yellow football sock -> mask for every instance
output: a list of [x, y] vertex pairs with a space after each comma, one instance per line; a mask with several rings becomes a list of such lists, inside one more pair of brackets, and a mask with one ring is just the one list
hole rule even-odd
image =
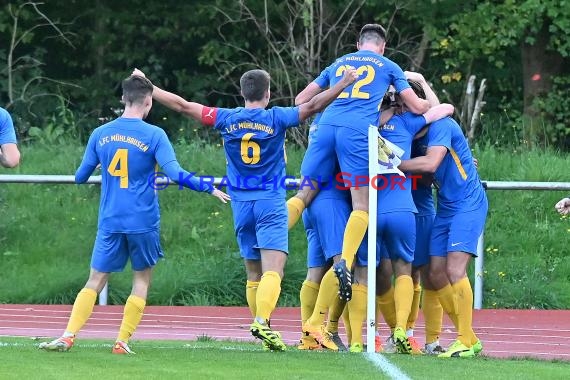
[[320, 284], [311, 281], [305, 280], [302, 285], [300, 292], [301, 316], [301, 327], [309, 319], [313, 312], [318, 295], [320, 286]]
[[412, 305], [414, 289], [412, 277], [408, 275], [401, 275], [396, 278], [394, 288], [394, 299], [396, 311], [396, 326], [405, 330]]
[[352, 284], [352, 299], [348, 303], [349, 315], [351, 330], [351, 344], [359, 343], [363, 345], [362, 332], [362, 328], [363, 324], [366, 320], [367, 310], [367, 286], [360, 284]]
[[458, 338], [465, 346], [469, 347], [478, 340], [477, 339], [472, 328], [473, 304], [473, 294], [469, 279], [465, 277], [459, 281], [452, 285], [457, 297], [458, 315]]
[[144, 309], [146, 305], [146, 300], [142, 298], [135, 295], [130, 295], [127, 300], [125, 304], [123, 318], [119, 331], [117, 341], [129, 342], [128, 341], [136, 329], [140, 322], [142, 318]]
[[287, 201], [288, 217], [288, 228], [290, 229], [296, 225], [301, 216], [304, 209], [306, 208], [304, 203], [301, 199], [296, 197], [292, 197]]
[[438, 298], [441, 305], [443, 309], [452, 321], [457, 331], [458, 329], [457, 304], [457, 301], [455, 293], [451, 285], [449, 284], [444, 287], [444, 288], [437, 290]]
[[97, 297], [97, 293], [95, 290], [88, 288], [83, 288], [78, 294], [75, 300], [65, 333], [77, 334], [88, 320], [93, 310]]
[[338, 333], [339, 320], [344, 310], [346, 305], [346, 301], [336, 297], [329, 309], [328, 318], [328, 322], [326, 327], [326, 331], [333, 333]]
[[281, 290], [280, 283], [281, 285], [281, 279], [278, 273], [273, 271], [267, 271], [262, 276], [258, 287], [256, 301], [256, 317], [262, 318], [265, 321], [269, 320], [272, 313], [276, 306]]
[[422, 310], [425, 321], [425, 326], [426, 344], [432, 343], [438, 340], [442, 330], [442, 325], [443, 309], [438, 298], [437, 291], [424, 289], [423, 291]]
[[326, 314], [336, 298], [338, 298], [338, 280], [331, 267], [325, 274], [322, 280], [318, 295], [312, 315], [306, 322], [315, 328], [323, 324]]
[[348, 342], [349, 347], [350, 346], [352, 337], [352, 332], [350, 322], [350, 317], [348, 305], [347, 305], [344, 310], [343, 314], [342, 315], [346, 334]]
[[349, 219], [345, 228], [342, 251], [342, 259], [346, 260], [346, 266], [350, 271], [352, 268], [356, 253], [362, 241], [368, 227], [368, 212], [360, 210], [356, 210], [351, 212]]
[[390, 287], [390, 289], [385, 293], [381, 295], [376, 297], [376, 305], [377, 309], [381, 312], [385, 321], [392, 331], [395, 329], [397, 320], [396, 319], [396, 308], [394, 300], [394, 287]]
[[413, 296], [410, 313], [408, 318], [406, 330], [415, 329], [415, 324], [419, 313], [420, 303], [422, 288], [419, 283], [414, 285]]
[[252, 317], [256, 317], [256, 298], [257, 290], [259, 285], [259, 281], [251, 281], [247, 280], [246, 285], [246, 297], [247, 303], [251, 313]]

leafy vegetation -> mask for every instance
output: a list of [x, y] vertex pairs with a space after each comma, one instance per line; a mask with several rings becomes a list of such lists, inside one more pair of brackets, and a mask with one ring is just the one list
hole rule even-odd
[[[0, 40], [7, 42], [0, 46], [0, 103], [13, 112], [20, 137], [41, 140], [54, 134], [53, 118], [62, 123], [61, 104], [71, 112], [73, 123], [57, 125], [84, 140], [92, 129], [116, 114], [120, 93], [119, 82], [136, 67], [141, 68], [157, 84], [198, 102], [221, 106], [241, 105], [237, 82], [242, 72], [253, 67], [263, 67], [272, 74], [273, 105], [290, 105], [297, 93], [337, 56], [352, 51], [361, 25], [373, 21], [386, 25], [388, 32], [387, 55], [406, 69], [419, 70], [433, 83], [442, 100], [452, 102], [461, 110], [467, 81], [471, 75], [488, 80], [485, 95], [484, 118], [500, 135], [509, 136], [514, 128], [528, 145], [567, 148], [570, 143], [570, 130], [565, 122], [570, 116], [565, 91], [570, 73], [568, 31], [570, 23], [570, 7], [564, 2], [550, 0], [466, 1], [445, 0], [419, 1], [388, 0], [383, 2], [367, 0], [352, 1], [326, 0], [275, 2], [260, 1], [202, 0], [181, 3], [159, 2], [145, 3], [144, 11], [132, 12], [141, 5], [133, 0], [116, 2], [77, 0], [65, 2], [37, 2], [9, 0], [0, 7]], [[216, 139], [205, 130], [193, 131], [194, 123], [156, 106], [149, 120], [164, 127], [173, 138], [194, 138], [197, 132], [203, 139]], [[305, 133], [291, 131], [290, 140], [300, 145], [305, 144]], [[40, 137], [37, 129], [51, 129]], [[476, 136], [485, 141], [480, 130]]]

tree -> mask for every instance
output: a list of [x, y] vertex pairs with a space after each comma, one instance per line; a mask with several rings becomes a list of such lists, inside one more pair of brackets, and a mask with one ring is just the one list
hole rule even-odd
[[[552, 92], [554, 80], [569, 75], [570, 39], [566, 38], [570, 25], [570, 7], [565, 1], [545, 0], [506, 0], [501, 2], [485, 1], [477, 4], [471, 10], [455, 16], [447, 29], [440, 36], [445, 43], [441, 45], [448, 66], [455, 67], [469, 66], [469, 70], [476, 70], [474, 63], [490, 64], [499, 69], [520, 65], [522, 69], [523, 99], [523, 109], [524, 119], [529, 128], [529, 142], [535, 143], [543, 129], [538, 127], [544, 124], [543, 114], [535, 101]], [[520, 63], [513, 60], [513, 48], [520, 51]]]

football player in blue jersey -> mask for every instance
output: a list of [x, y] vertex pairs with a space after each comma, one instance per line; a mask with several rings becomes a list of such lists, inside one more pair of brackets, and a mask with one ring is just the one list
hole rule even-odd
[[0, 107], [0, 165], [6, 168], [13, 168], [19, 165], [20, 158], [20, 153], [18, 149], [16, 135], [11, 115], [5, 109]]
[[[268, 323], [280, 295], [283, 270], [288, 254], [287, 210], [285, 202], [285, 187], [283, 181], [285, 173], [284, 145], [287, 128], [293, 127], [323, 109], [357, 78], [356, 70], [350, 69], [343, 72], [343, 77], [327, 90], [299, 107], [274, 107], [267, 109], [270, 97], [270, 76], [265, 70], [251, 70], [243, 74], [240, 80], [241, 94], [245, 101], [245, 106], [231, 109], [211, 107], [188, 101], [174, 94], [155, 87], [153, 97], [166, 106], [216, 129], [222, 135], [227, 163], [227, 183], [232, 200], [232, 207], [235, 231], [241, 255], [244, 259], [247, 274], [246, 297], [254, 320], [250, 327], [251, 334], [262, 340], [270, 350], [283, 351], [286, 347], [277, 331], [273, 331]], [[140, 75], [144, 75], [138, 69], [134, 71]]]
[[433, 174], [438, 188], [437, 210], [431, 234], [429, 272], [432, 285], [437, 289], [438, 297], [443, 308], [453, 321], [459, 336], [440, 357], [471, 357], [481, 352], [483, 346], [472, 329], [473, 292], [466, 272], [468, 264], [472, 256], [476, 256], [478, 239], [483, 231], [488, 208], [488, 201], [482, 185], [467, 141], [460, 127], [452, 118], [448, 117], [431, 124], [427, 132], [427, 155], [402, 162], [400, 169], [405, 171]]
[[[429, 248], [432, 228], [436, 213], [432, 189], [432, 176], [424, 173], [411, 193], [418, 212], [416, 216], [416, 247], [414, 254], [412, 277], [414, 278], [414, 285], [418, 284], [421, 278], [420, 291], [422, 295], [421, 308], [424, 316], [425, 330], [425, 339], [424, 354], [437, 355], [446, 351], [441, 346], [439, 340], [442, 329], [443, 310], [439, 301], [436, 288], [431, 284], [429, 273]], [[427, 148], [425, 139], [415, 139], [412, 147], [411, 158], [425, 156]], [[408, 329], [413, 331], [418, 314], [418, 310], [413, 307], [408, 322]], [[413, 296], [416, 297], [416, 291]]]
[[[393, 338], [399, 352], [404, 353], [421, 354], [421, 350], [416, 344], [412, 345], [406, 333], [407, 325], [414, 297], [414, 285], [411, 277], [416, 238], [415, 219], [416, 208], [412, 196], [412, 177], [402, 177], [397, 174], [386, 174], [378, 181], [377, 238], [381, 249], [385, 247], [395, 275], [395, 283], [393, 293], [396, 321]], [[416, 134], [428, 124], [453, 114], [455, 108], [449, 104], [441, 104], [427, 83], [410, 81], [410, 85], [419, 98], [428, 100], [431, 108], [424, 115], [416, 115], [409, 112], [393, 115], [381, 128], [381, 136], [394, 144], [403, 151], [401, 159], [405, 160], [410, 158], [412, 142]], [[362, 249], [358, 251], [355, 273], [356, 283], [353, 287], [353, 298], [349, 304], [351, 319], [358, 315], [364, 323], [367, 298], [367, 249]]]
[[[301, 169], [302, 176], [315, 180], [320, 177], [330, 176], [337, 158], [345, 181], [350, 182], [353, 209], [346, 227], [343, 240], [342, 260], [333, 267], [338, 286], [340, 297], [349, 300], [351, 296], [351, 271], [356, 252], [368, 227], [368, 147], [368, 129], [370, 125], [379, 125], [381, 101], [389, 86], [393, 85], [412, 111], [421, 114], [426, 113], [430, 106], [427, 101], [419, 98], [409, 86], [404, 73], [398, 65], [383, 56], [385, 45], [386, 33], [383, 27], [377, 24], [367, 24], [361, 30], [357, 45], [358, 51], [342, 56], [327, 68], [296, 97], [296, 104], [303, 103], [327, 87], [333, 85], [340, 79], [347, 68], [355, 68], [360, 78], [345, 91], [324, 111], [319, 123], [319, 130], [304, 157]], [[307, 186], [287, 202], [290, 227], [296, 223], [302, 211], [314, 196], [313, 186]], [[335, 292], [335, 281], [325, 286]]]
[[[328, 320], [326, 327], [322, 326], [316, 335], [312, 335], [304, 331], [298, 349], [316, 349], [322, 347], [333, 350], [347, 351], [338, 333], [338, 322], [346, 303], [338, 297], [332, 304], [323, 300], [320, 285], [323, 277], [334, 261], [340, 260], [342, 245], [342, 235], [351, 210], [349, 189], [344, 189], [343, 184], [332, 177], [329, 182], [321, 183], [321, 190], [311, 204], [304, 210], [302, 218], [308, 242], [307, 261], [307, 276], [300, 289], [301, 315], [302, 328], [313, 314], [328, 313]], [[309, 133], [309, 144], [317, 130], [319, 117], [317, 116], [311, 126]], [[339, 172], [337, 165], [336, 176]]]
[[203, 184], [180, 167], [171, 144], [163, 130], [144, 121], [152, 106], [152, 82], [141, 76], [131, 76], [122, 82], [124, 109], [122, 116], [95, 129], [89, 139], [83, 159], [74, 177], [77, 183], [85, 183], [99, 164], [102, 168], [101, 197], [99, 211], [98, 230], [93, 250], [89, 279], [76, 298], [67, 327], [62, 337], [50, 342], [40, 344], [41, 349], [53, 351], [67, 351], [73, 346], [75, 337], [91, 315], [97, 296], [107, 282], [110, 272], [122, 272], [129, 258], [133, 271], [133, 287], [125, 305], [123, 318], [117, 340], [111, 352], [118, 354], [132, 354], [128, 341], [141, 320], [145, 306], [153, 268], [163, 255], [159, 238], [160, 218], [157, 193], [153, 184], [148, 183], [154, 179], [156, 164], [160, 166], [165, 174], [174, 180], [184, 177], [183, 185], [197, 191], [209, 193], [226, 203], [229, 197], [209, 184]]

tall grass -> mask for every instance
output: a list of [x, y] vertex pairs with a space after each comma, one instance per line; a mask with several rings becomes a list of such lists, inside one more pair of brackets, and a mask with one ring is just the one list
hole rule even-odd
[[[70, 303], [87, 278], [91, 251], [96, 233], [99, 187], [95, 185], [50, 185], [4, 184], [0, 187], [0, 303]], [[486, 254], [485, 307], [570, 308], [570, 258], [567, 251], [570, 238], [570, 219], [560, 218], [552, 207], [566, 193], [541, 191], [489, 191], [490, 209], [485, 238]], [[245, 305], [245, 275], [234, 235], [230, 208], [207, 195], [172, 187], [160, 193], [162, 217], [162, 243], [166, 258], [156, 268], [149, 297], [149, 304], [184, 305]], [[481, 178], [492, 180], [570, 181], [567, 158], [554, 152], [524, 151], [502, 151], [490, 146], [477, 147], [474, 152], [480, 163]], [[23, 163], [16, 171], [0, 170], [1, 174], [73, 174], [82, 157], [83, 147], [73, 143], [56, 146], [23, 146]], [[280, 301], [280, 305], [297, 305], [299, 289], [306, 272], [306, 240], [301, 222], [290, 233], [290, 253]], [[224, 173], [225, 159], [220, 146], [180, 143], [175, 148], [183, 168], [203, 174], [220, 175]], [[131, 276], [128, 269], [127, 273], [113, 275], [110, 281], [110, 302], [123, 303], [130, 290]], [[299, 175], [302, 151], [288, 150], [288, 174]]]

